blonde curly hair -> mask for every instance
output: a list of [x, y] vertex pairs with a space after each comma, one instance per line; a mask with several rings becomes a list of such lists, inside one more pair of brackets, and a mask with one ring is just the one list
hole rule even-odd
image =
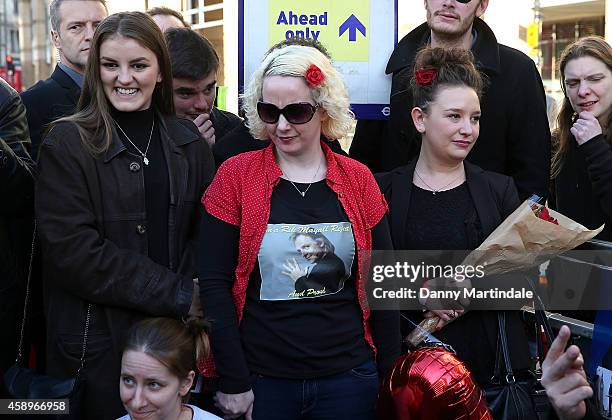
[[264, 78], [271, 76], [281, 76], [300, 77], [304, 78], [307, 69], [314, 64], [321, 70], [325, 79], [320, 85], [310, 88], [313, 100], [325, 111], [328, 117], [321, 123], [321, 131], [324, 136], [331, 140], [339, 139], [346, 136], [351, 128], [355, 116], [350, 109], [348, 91], [340, 73], [332, 64], [330, 60], [316, 48], [298, 45], [290, 45], [272, 51], [266, 56], [259, 67], [253, 74], [243, 96], [243, 103], [249, 130], [254, 137], [260, 139], [267, 139], [265, 124], [259, 117], [257, 111], [257, 102], [261, 100]]

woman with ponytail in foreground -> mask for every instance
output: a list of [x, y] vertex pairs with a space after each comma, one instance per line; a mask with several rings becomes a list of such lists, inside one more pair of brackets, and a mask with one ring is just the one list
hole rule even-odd
[[118, 420], [125, 420], [147, 418], [159, 420], [218, 420], [218, 417], [186, 403], [190, 389], [195, 377], [196, 361], [198, 357], [207, 355], [209, 350], [208, 339], [205, 329], [206, 323], [200, 319], [193, 319], [184, 323], [170, 318], [150, 318], [135, 324], [129, 331], [124, 350], [121, 364], [120, 393], [121, 399], [128, 414]]

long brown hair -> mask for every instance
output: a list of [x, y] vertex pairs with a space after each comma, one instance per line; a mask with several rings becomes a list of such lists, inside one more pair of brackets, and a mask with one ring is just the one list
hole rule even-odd
[[114, 126], [110, 112], [111, 106], [104, 91], [100, 73], [100, 47], [107, 40], [118, 36], [132, 39], [155, 54], [162, 78], [161, 82], [156, 85], [152, 98], [152, 105], [156, 111], [164, 115], [174, 115], [174, 109], [172, 91], [172, 76], [169, 56], [163, 35], [159, 28], [149, 16], [140, 12], [127, 12], [114, 14], [103, 20], [96, 30], [91, 43], [85, 74], [84, 84], [75, 114], [55, 121], [54, 124], [65, 121], [76, 123], [82, 141], [85, 148], [94, 155], [101, 155], [108, 150], [112, 142]]
[[[574, 122], [574, 116], [575, 112], [571, 105], [567, 95], [565, 83], [565, 69], [569, 61], [583, 57], [592, 57], [602, 62], [612, 71], [612, 48], [602, 37], [596, 36], [591, 36], [580, 39], [571, 44], [562, 52], [559, 63], [560, 77], [561, 88], [565, 95], [557, 118], [557, 128], [553, 135], [553, 139], [555, 150], [552, 161], [552, 178], [556, 177], [560, 170], [568, 150], [571, 137], [570, 129]], [[612, 111], [608, 116], [605, 129], [603, 130], [607, 131], [607, 127], [611, 127], [612, 121]], [[612, 132], [606, 132], [606, 136], [609, 142]]]

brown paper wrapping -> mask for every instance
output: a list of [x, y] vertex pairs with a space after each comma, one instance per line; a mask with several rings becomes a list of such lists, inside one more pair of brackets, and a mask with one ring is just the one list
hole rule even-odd
[[[603, 230], [604, 225], [594, 230], [590, 230], [569, 218], [553, 210], [549, 210], [550, 215], [558, 221], [558, 225], [537, 217], [532, 209], [533, 202], [526, 200], [494, 230], [477, 249], [466, 257], [462, 265], [484, 265], [486, 275], [490, 275], [507, 273], [515, 270], [537, 266], [559, 254], [566, 252], [593, 238]], [[422, 321], [419, 328], [415, 328], [406, 339], [408, 343], [414, 346], [418, 345], [426, 335], [423, 331], [434, 332], [438, 323], [430, 320], [440, 318], [434, 317]]]

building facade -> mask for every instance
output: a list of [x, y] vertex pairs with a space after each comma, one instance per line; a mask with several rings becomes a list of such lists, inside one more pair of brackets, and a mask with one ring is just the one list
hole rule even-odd
[[[605, 36], [612, 41], [612, 0], [491, 0], [484, 18], [493, 28], [500, 42], [518, 49], [531, 56], [540, 68], [546, 86], [549, 91], [559, 90], [557, 64], [559, 56], [564, 47], [579, 37], [593, 34]], [[238, 0], [107, 0], [110, 13], [132, 10], [144, 11], [155, 6], [166, 6], [180, 11], [193, 29], [199, 31], [211, 41], [219, 53], [221, 61], [219, 84], [227, 87], [227, 108], [236, 112], [238, 69]], [[0, 0], [0, 66], [4, 65], [7, 55], [19, 56], [24, 87], [28, 87], [36, 81], [48, 77], [55, 64], [55, 53], [52, 49], [49, 36], [48, 7], [49, 0]], [[422, 0], [398, 0], [399, 38], [426, 20]], [[536, 47], [530, 46], [527, 41], [529, 25], [538, 24], [538, 38]]]

